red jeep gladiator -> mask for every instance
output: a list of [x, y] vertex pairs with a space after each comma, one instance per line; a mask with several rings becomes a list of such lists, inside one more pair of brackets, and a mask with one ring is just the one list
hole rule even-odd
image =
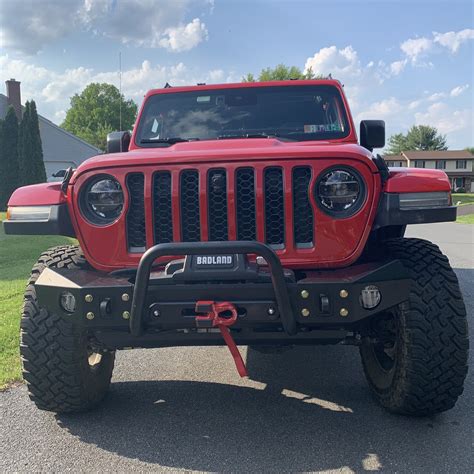
[[392, 412], [423, 416], [451, 409], [462, 392], [467, 369], [468, 344], [466, 312], [456, 276], [438, 246], [424, 240], [403, 237], [406, 225], [456, 220], [447, 174], [439, 170], [390, 168], [372, 151], [385, 145], [384, 121], [361, 121], [359, 141], [341, 83], [335, 79], [173, 87], [150, 91], [145, 98], [132, 134], [117, 131], [108, 136], [108, 153], [88, 159], [75, 170], [69, 169], [61, 183], [47, 183], [19, 188], [11, 197], [4, 227], [7, 234], [55, 234], [75, 237], [79, 244], [56, 247], [43, 252], [33, 270], [26, 290], [21, 325], [21, 350], [23, 373], [32, 399], [39, 408], [56, 412], [86, 411], [103, 399], [110, 384], [116, 350], [128, 348], [227, 344], [241, 377], [247, 373], [237, 345], [248, 345], [257, 349], [304, 344], [352, 344], [358, 346], [369, 386], [382, 405]]

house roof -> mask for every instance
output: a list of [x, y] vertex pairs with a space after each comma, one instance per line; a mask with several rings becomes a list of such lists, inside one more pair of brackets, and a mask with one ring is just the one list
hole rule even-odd
[[[89, 148], [96, 154], [102, 153], [102, 150], [99, 149], [78, 137], [58, 126], [46, 118], [39, 114], [38, 115], [38, 119], [46, 125], [55, 129], [59, 132], [79, 142], [83, 145]], [[6, 115], [9, 106], [8, 99], [4, 94], [0, 93], [0, 118], [3, 119]], [[24, 110], [25, 106], [22, 106], [23, 111]]]
[[403, 155], [410, 160], [425, 160], [434, 159], [451, 160], [474, 159], [474, 155], [472, 155], [469, 151], [465, 150], [448, 150], [444, 151], [402, 151]]

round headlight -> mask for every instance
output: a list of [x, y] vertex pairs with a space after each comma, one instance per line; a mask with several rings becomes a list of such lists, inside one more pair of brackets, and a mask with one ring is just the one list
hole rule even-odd
[[316, 196], [319, 206], [328, 214], [339, 218], [349, 217], [356, 213], [361, 207], [364, 201], [365, 195], [365, 190], [364, 183], [359, 173], [352, 169], [348, 168], [334, 168], [323, 173], [317, 181], [316, 186]]
[[111, 223], [119, 217], [123, 210], [124, 204], [123, 190], [119, 182], [111, 176], [101, 175], [90, 180], [81, 191], [80, 199], [81, 209], [84, 216], [92, 223], [98, 225], [105, 225]]

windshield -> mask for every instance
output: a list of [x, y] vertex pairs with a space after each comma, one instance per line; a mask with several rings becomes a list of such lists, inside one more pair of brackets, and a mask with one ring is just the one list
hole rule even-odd
[[147, 102], [138, 127], [136, 143], [142, 146], [168, 146], [179, 141], [224, 139], [229, 138], [265, 138], [275, 136], [284, 140], [323, 140], [343, 138], [349, 134], [348, 121], [339, 91], [334, 86], [315, 85], [311, 86], [278, 86], [208, 90], [159, 94], [150, 97]]

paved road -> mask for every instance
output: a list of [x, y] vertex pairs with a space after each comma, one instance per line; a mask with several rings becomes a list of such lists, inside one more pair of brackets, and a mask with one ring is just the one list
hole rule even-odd
[[[106, 402], [93, 413], [77, 416], [57, 416], [36, 410], [29, 401], [24, 386], [16, 387], [0, 395], [0, 472], [19, 471], [146, 471], [166, 469], [222, 471], [329, 471], [347, 472], [369, 470], [408, 472], [473, 472], [474, 383], [472, 367], [464, 394], [454, 409], [437, 417], [414, 419], [386, 414], [371, 398], [360, 365], [357, 350], [351, 347], [296, 348], [280, 355], [263, 355], [250, 350], [245, 353], [251, 379], [239, 380], [225, 348], [178, 348], [123, 352], [119, 353], [112, 388]], [[469, 311], [471, 336], [474, 341], [474, 283], [473, 226], [454, 224], [421, 225], [408, 230], [410, 235], [430, 238], [438, 243], [449, 256], [458, 274]]]

